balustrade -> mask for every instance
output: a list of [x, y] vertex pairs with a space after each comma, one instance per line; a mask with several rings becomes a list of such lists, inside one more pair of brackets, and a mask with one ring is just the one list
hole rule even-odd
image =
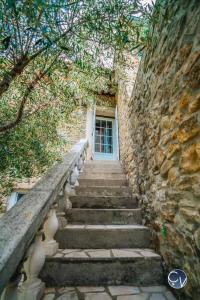
[[[45, 285], [38, 277], [41, 270], [45, 262], [45, 256], [50, 255], [54, 255], [57, 251], [59, 246], [54, 237], [60, 225], [62, 226], [63, 217], [67, 209], [72, 207], [69, 197], [74, 193], [74, 187], [79, 184], [77, 180], [83, 166], [86, 156], [87, 140], [80, 140], [64, 158], [62, 163], [58, 164], [49, 171], [36, 185], [32, 190], [28, 193], [9, 211], [0, 219], [0, 294], [1, 292], [0, 300], [40, 300], [44, 291]], [[25, 277], [25, 280], [20, 280], [21, 277]], [[26, 275], [20, 277], [20, 273]]]

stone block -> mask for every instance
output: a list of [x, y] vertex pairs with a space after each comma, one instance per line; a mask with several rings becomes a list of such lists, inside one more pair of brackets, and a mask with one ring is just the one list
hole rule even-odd
[[55, 299], [58, 300], [78, 300], [78, 296], [77, 295], [75, 292], [68, 292], [63, 294], [57, 298]]
[[104, 292], [105, 290], [105, 288], [103, 287], [95, 286], [97, 287], [87, 286], [89, 287], [85, 286], [87, 287], [77, 287], [80, 292], [83, 293], [89, 293], [100, 292]]
[[179, 172], [178, 168], [174, 167], [173, 166], [170, 170], [169, 168], [168, 175], [168, 179], [171, 185], [175, 185], [179, 176]]
[[75, 291], [75, 288], [73, 287], [67, 286], [69, 287], [64, 287], [58, 288], [58, 292], [61, 294], [71, 291]]
[[188, 106], [189, 100], [190, 97], [188, 93], [184, 92], [184, 93], [181, 98], [179, 102], [179, 109], [182, 113]]
[[168, 291], [166, 292], [164, 293], [166, 294], [164, 294], [167, 299], [168, 300], [176, 300], [175, 296], [171, 293], [173, 292]]
[[166, 159], [163, 163], [161, 167], [160, 172], [162, 177], [166, 177], [168, 172], [173, 165], [174, 163], [173, 161], [169, 160]]
[[107, 293], [103, 292], [104, 293], [86, 293], [85, 296], [85, 300], [112, 300], [112, 298]]
[[195, 242], [197, 246], [197, 247], [200, 251], [200, 228], [196, 230], [194, 234]]
[[200, 143], [198, 142], [199, 143], [195, 143], [190, 146], [182, 152], [180, 165], [183, 171], [186, 172], [191, 173], [196, 172], [200, 170]]
[[149, 293], [162, 293], [166, 291], [166, 287], [164, 286], [150, 286], [146, 287], [141, 287], [142, 292]]
[[200, 128], [196, 127], [197, 128], [193, 128], [189, 129], [191, 128], [184, 129], [186, 128], [181, 129], [175, 133], [175, 136], [177, 140], [181, 143], [184, 143], [191, 139], [200, 133]]
[[163, 294], [159, 293], [154, 293], [150, 296], [149, 300], [166, 300]]
[[111, 295], [113, 296], [126, 295], [130, 295], [128, 294], [133, 295], [138, 294], [140, 293], [140, 289], [138, 287], [128, 286], [109, 286], [108, 289]]
[[196, 210], [192, 209], [188, 207], [186, 209], [186, 207], [184, 208], [180, 208], [180, 213], [189, 221], [193, 223], [194, 221], [200, 224], [200, 213]]
[[118, 295], [117, 300], [147, 300], [149, 298], [149, 294], [143, 293], [136, 295], [127, 295], [119, 296]]
[[198, 94], [194, 100], [189, 104], [189, 108], [188, 109], [190, 113], [193, 113], [199, 110], [200, 108], [200, 95]]
[[180, 150], [180, 145], [178, 144], [169, 144], [169, 146], [168, 146], [166, 154], [168, 159], [169, 159], [176, 153]]

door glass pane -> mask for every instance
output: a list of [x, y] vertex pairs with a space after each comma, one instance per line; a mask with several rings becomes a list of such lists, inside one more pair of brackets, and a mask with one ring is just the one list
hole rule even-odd
[[100, 145], [101, 144], [95, 144], [95, 152], [101, 152], [100, 148], [101, 150]]
[[101, 129], [96, 127], [95, 133], [96, 135], [100, 135], [101, 131]]
[[106, 121], [102, 120], [101, 123], [101, 127], [106, 128]]
[[100, 127], [100, 120], [96, 120], [96, 127]]
[[103, 153], [107, 154], [106, 153], [110, 154], [113, 153], [113, 140], [112, 136], [113, 134], [112, 129], [113, 131], [112, 125], [112, 121], [106, 120], [96, 119], [95, 124], [95, 152]]
[[100, 144], [100, 135], [96, 135], [95, 138], [95, 143]]

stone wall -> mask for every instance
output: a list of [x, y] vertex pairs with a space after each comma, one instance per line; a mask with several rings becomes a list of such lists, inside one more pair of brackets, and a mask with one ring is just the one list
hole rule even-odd
[[[162, 16], [153, 35], [152, 44], [145, 52], [141, 61], [134, 88], [133, 84], [135, 76], [134, 65], [137, 70], [137, 61], [136, 56], [131, 63], [129, 58], [131, 81], [125, 84], [118, 67], [116, 71], [116, 78], [118, 82], [118, 93], [117, 98], [119, 110], [120, 138], [120, 154], [134, 191], [138, 196], [140, 205], [143, 209], [144, 222], [151, 226], [153, 234], [153, 245], [162, 255], [166, 268], [166, 272], [174, 268], [180, 268], [186, 271], [188, 278], [188, 282], [185, 288], [177, 292], [181, 299], [189, 299], [198, 300], [200, 293], [200, 164], [200, 19], [200, 1], [178, 0], [167, 1], [167, 7], [162, 12]], [[126, 64], [125, 71], [129, 72]], [[130, 98], [131, 87], [133, 91]]]

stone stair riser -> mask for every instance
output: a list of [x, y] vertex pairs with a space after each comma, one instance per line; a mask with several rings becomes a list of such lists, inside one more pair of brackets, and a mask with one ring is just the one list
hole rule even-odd
[[96, 169], [91, 167], [85, 167], [83, 171], [82, 170], [80, 174], [89, 174], [87, 175], [96, 174], [124, 174], [124, 171], [120, 168], [113, 168], [111, 171], [110, 168], [100, 168]]
[[150, 233], [148, 229], [114, 229], [116, 228], [110, 229], [85, 229], [65, 228], [59, 230], [56, 235], [56, 239], [59, 244], [59, 247], [63, 248], [78, 249], [95, 249], [102, 248], [106, 249], [115, 248], [148, 248], [150, 245]]
[[137, 203], [135, 199], [133, 199], [130, 197], [115, 197], [107, 196], [103, 197], [81, 196], [71, 196], [70, 199], [73, 208], [120, 208], [135, 208]]
[[141, 216], [141, 210], [139, 209], [128, 209], [123, 210], [115, 209], [116, 210], [110, 209], [71, 209], [73, 210], [68, 210], [66, 217], [67, 217], [67, 221], [72, 224], [107, 224], [137, 224], [141, 224], [142, 219]]
[[114, 174], [108, 173], [91, 173], [93, 174], [86, 173], [82, 173], [81, 175], [80, 173], [79, 181], [80, 179], [89, 180], [94, 180], [92, 179], [99, 180], [114, 180], [112, 179], [119, 180], [125, 180], [126, 182], [126, 176], [124, 174], [120, 174], [119, 172], [119, 174], [113, 173]]
[[76, 194], [76, 195], [95, 196], [116, 196], [129, 197], [131, 194], [131, 189], [128, 187], [122, 187], [104, 186], [98, 187], [100, 186], [90, 186], [86, 187], [82, 186], [78, 186], [75, 188]]
[[125, 179], [93, 179], [78, 179], [79, 185], [82, 186], [114, 186], [118, 186], [116, 187], [123, 186], [128, 186], [128, 181]]
[[108, 261], [104, 260], [92, 260], [88, 261], [80, 260], [73, 261], [60, 259], [52, 261], [47, 259], [41, 274], [42, 280], [48, 283], [48, 286], [70, 286], [85, 285], [89, 286], [126, 285], [142, 286], [162, 284], [163, 282], [163, 275], [161, 261], [156, 259], [142, 260], [113, 260]]

